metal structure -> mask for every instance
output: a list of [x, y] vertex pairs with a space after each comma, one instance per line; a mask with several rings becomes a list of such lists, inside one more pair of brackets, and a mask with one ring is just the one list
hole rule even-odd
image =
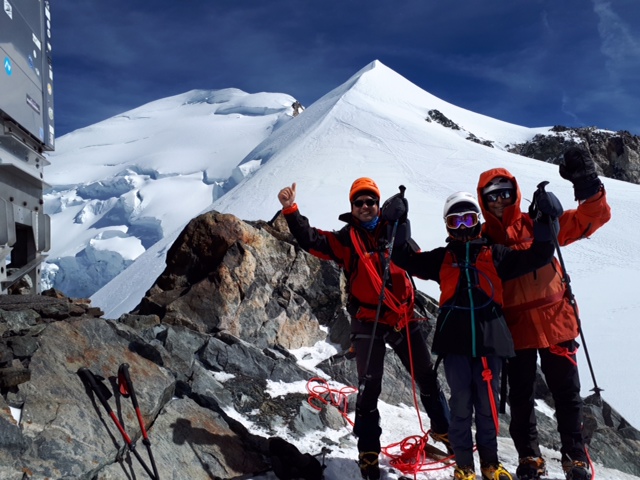
[[3, 5], [0, 15], [0, 61], [2, 65], [0, 72], [0, 290], [1, 294], [10, 293], [12, 287], [25, 278], [30, 278], [32, 293], [40, 293], [40, 268], [50, 246], [50, 217], [44, 213], [43, 193], [46, 186], [43, 170], [49, 163], [44, 156], [44, 152], [54, 150], [53, 72], [51, 58], [51, 29], [50, 6], [48, 0], [0, 0]]

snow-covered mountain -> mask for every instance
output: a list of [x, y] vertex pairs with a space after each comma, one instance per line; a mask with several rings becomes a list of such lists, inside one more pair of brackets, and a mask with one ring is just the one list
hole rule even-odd
[[50, 155], [51, 167], [46, 173], [46, 180], [52, 187], [45, 197], [46, 212], [51, 216], [53, 244], [43, 278], [46, 286], [54, 286], [71, 296], [88, 297], [128, 266], [143, 252], [211, 204], [251, 170], [251, 165], [237, 166], [253, 148], [293, 117], [292, 105], [295, 100], [288, 95], [271, 93], [248, 94], [235, 88], [216, 91], [196, 90], [150, 103], [115, 117], [64, 136], [59, 140], [57, 151]]
[[[326, 229], [339, 228], [338, 214], [349, 209], [347, 194], [351, 181], [360, 176], [373, 176], [385, 196], [393, 195], [400, 184], [406, 185], [414, 236], [424, 249], [444, 244], [445, 232], [441, 215], [444, 198], [455, 190], [475, 191], [479, 173], [492, 167], [506, 167], [518, 178], [526, 199], [543, 179], [568, 209], [575, 205], [571, 184], [558, 176], [557, 167], [506, 152], [507, 145], [526, 141], [549, 128], [529, 129], [467, 111], [434, 97], [376, 60], [293, 118], [290, 96], [279, 94], [248, 95], [237, 91], [193, 92], [152, 103], [128, 113], [62, 137], [45, 178], [53, 187], [46, 200], [47, 212], [52, 216], [53, 244], [49, 261], [60, 266], [54, 284], [60, 288], [84, 279], [89, 292], [88, 270], [102, 280], [131, 264], [91, 297], [93, 304], [102, 308], [110, 319], [132, 310], [163, 269], [166, 250], [186, 223], [200, 211], [211, 209], [231, 213], [245, 220], [269, 219], [280, 209], [275, 195], [282, 186], [297, 182], [299, 208], [316, 226]], [[640, 358], [634, 326], [640, 310], [634, 273], [640, 271], [637, 229], [640, 186], [604, 178], [614, 218], [592, 237], [562, 250], [579, 304], [584, 331], [597, 380], [607, 400], [636, 426], [640, 424], [640, 414], [632, 407], [640, 389], [637, 384]], [[461, 127], [455, 130], [430, 119], [435, 109]], [[593, 386], [584, 357], [580, 355], [584, 394]], [[434, 296], [438, 286], [420, 281], [419, 288]], [[492, 141], [495, 149], [467, 140], [471, 137]]]

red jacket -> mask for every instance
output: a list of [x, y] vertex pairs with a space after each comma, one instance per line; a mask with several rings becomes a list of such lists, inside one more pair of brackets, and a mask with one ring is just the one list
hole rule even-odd
[[[546, 348], [564, 341], [575, 339], [579, 334], [577, 317], [567, 295], [560, 264], [555, 257], [550, 263], [532, 273], [503, 282], [504, 313], [513, 338], [516, 350], [531, 348]], [[521, 192], [516, 180], [510, 172], [503, 168], [497, 168], [485, 172], [480, 175], [477, 191], [485, 221], [483, 225], [483, 234], [494, 242], [518, 249], [527, 249], [533, 239], [533, 221], [527, 213], [523, 213], [520, 208]], [[606, 199], [604, 188], [599, 193], [579, 205], [577, 209], [565, 211], [560, 218], [559, 244], [563, 246], [589, 236], [608, 221], [612, 215]], [[499, 176], [509, 178], [516, 187], [516, 199], [513, 205], [505, 208], [502, 221], [489, 212], [482, 200], [482, 188], [492, 179]]]
[[[340, 215], [340, 219], [348, 224], [336, 232], [327, 232], [310, 226], [307, 218], [300, 214], [296, 204], [282, 211], [291, 232], [303, 249], [313, 255], [324, 260], [333, 260], [344, 270], [347, 280], [347, 290], [348, 294], [347, 309], [352, 318], [369, 323], [376, 319], [377, 308], [381, 295], [383, 271], [383, 260], [388, 261], [385, 238], [386, 226], [382, 221], [373, 232], [367, 232], [349, 213]], [[407, 321], [413, 321], [414, 289], [407, 272], [390, 262], [383, 304], [381, 306], [379, 321], [399, 329], [403, 327]], [[362, 258], [357, 250], [361, 248]]]

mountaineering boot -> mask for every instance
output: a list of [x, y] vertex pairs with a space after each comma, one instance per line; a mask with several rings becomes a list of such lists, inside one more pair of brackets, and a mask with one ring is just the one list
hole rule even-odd
[[486, 464], [482, 464], [481, 467], [482, 476], [483, 480], [513, 480], [513, 478], [509, 472], [499, 463], [493, 464], [488, 463]]
[[377, 452], [361, 452], [359, 455], [358, 465], [363, 479], [368, 480], [380, 480], [380, 472]]
[[565, 476], [567, 480], [591, 480], [591, 474], [589, 470], [589, 466], [586, 462], [575, 460], [563, 460], [562, 465]]
[[460, 466], [456, 465], [454, 471], [454, 480], [476, 480], [476, 476], [475, 471], [473, 466]]
[[440, 442], [444, 444], [449, 455], [453, 455], [453, 450], [450, 443], [448, 435], [448, 433], [438, 433], [431, 431], [430, 430], [430, 435], [434, 442]]
[[545, 461], [542, 457], [524, 457], [519, 459], [519, 464], [516, 470], [516, 475], [519, 480], [538, 480], [547, 473]]

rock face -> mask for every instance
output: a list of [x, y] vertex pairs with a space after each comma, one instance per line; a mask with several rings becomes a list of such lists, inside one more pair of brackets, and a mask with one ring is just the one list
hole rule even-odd
[[531, 142], [509, 146], [507, 151], [550, 163], [558, 164], [562, 158], [562, 154], [568, 147], [578, 144], [584, 145], [591, 153], [598, 167], [600, 175], [633, 183], [640, 184], [640, 137], [633, 135], [626, 131], [611, 132], [593, 127], [577, 128], [570, 128], [558, 126], [552, 128], [549, 134], [535, 136]]
[[[344, 308], [343, 277], [331, 263], [319, 261], [297, 248], [281, 218], [272, 225], [262, 222], [246, 223], [232, 216], [211, 212], [195, 218], [185, 229], [167, 254], [167, 268], [134, 311], [115, 321], [99, 318], [103, 313], [81, 300], [71, 300], [51, 290], [40, 296], [6, 295], [0, 298], [0, 478], [10, 480], [57, 478], [62, 479], [110, 480], [148, 477], [125, 447], [121, 435], [94, 393], [83, 384], [77, 370], [87, 368], [103, 379], [112, 409], [137, 444], [136, 452], [149, 463], [131, 401], [119, 393], [117, 375], [119, 364], [128, 363], [160, 478], [230, 479], [269, 469], [268, 438], [284, 430], [294, 438], [313, 430], [329, 428], [341, 433], [339, 443], [355, 444], [348, 425], [335, 408], [312, 409], [304, 391], [275, 397], [268, 394], [271, 383], [305, 383], [319, 374], [303, 368], [289, 351], [328, 339], [340, 352], [318, 365], [324, 377], [356, 386], [355, 363], [344, 354], [349, 345], [349, 324]], [[592, 439], [591, 457], [604, 465], [640, 476], [640, 434], [600, 398], [588, 399], [585, 428]], [[413, 404], [409, 378], [394, 355], [387, 357], [382, 399], [391, 404]], [[539, 420], [545, 445], [557, 449], [559, 442], [553, 420], [541, 414]], [[418, 314], [432, 320], [436, 305], [421, 293]], [[424, 336], [431, 336], [432, 321], [422, 322]], [[549, 402], [549, 395], [541, 381], [538, 395]], [[330, 449], [337, 441], [324, 439]], [[505, 416], [501, 431], [507, 432]]]
[[[572, 128], [561, 126], [555, 126], [550, 129], [548, 133], [535, 135], [532, 140], [521, 144], [505, 145], [506, 150], [512, 153], [550, 163], [559, 164], [566, 149], [572, 146], [581, 145], [588, 149], [597, 165], [600, 175], [610, 178], [640, 184], [640, 137], [625, 131], [614, 132], [593, 127]], [[457, 131], [462, 131], [461, 127], [436, 109], [429, 111], [425, 121], [430, 122], [435, 122], [446, 128]], [[494, 148], [494, 141], [480, 138], [473, 133], [465, 130], [467, 140]]]

